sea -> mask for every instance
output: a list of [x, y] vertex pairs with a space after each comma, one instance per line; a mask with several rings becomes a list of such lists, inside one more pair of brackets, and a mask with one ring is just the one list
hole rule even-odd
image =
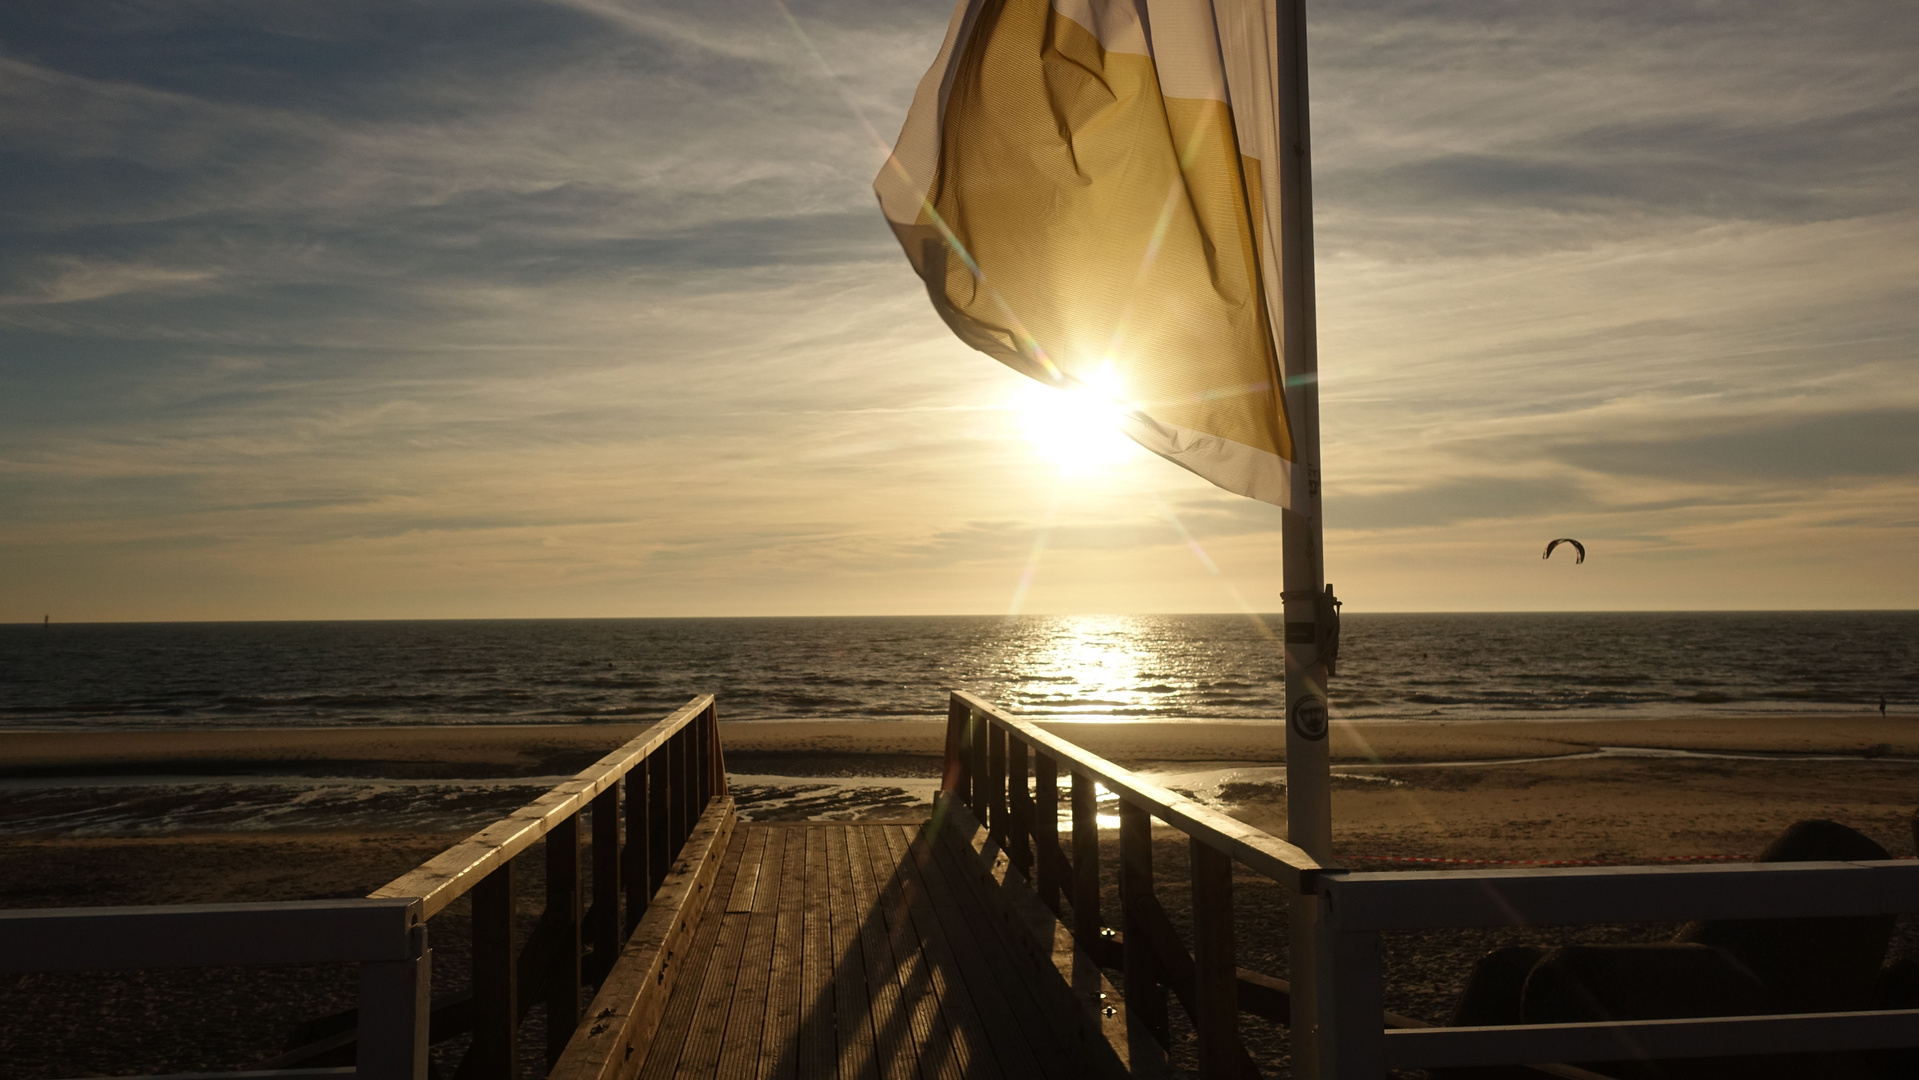
[[[1070, 721], [1264, 720], [1277, 716], [1283, 681], [1277, 615], [906, 617], [70, 624], [0, 626], [0, 727], [62, 728], [627, 722], [661, 715], [699, 693], [715, 693], [726, 720], [894, 720], [943, 716], [947, 689], [968, 688], [1017, 712]], [[1355, 721], [1436, 718], [1544, 718], [1842, 710], [1919, 703], [1919, 611], [1747, 613], [1351, 614], [1344, 618], [1338, 674], [1330, 686], [1334, 715]]]
[[[884, 723], [943, 716], [948, 689], [968, 689], [1023, 715], [1073, 722], [1271, 721], [1280, 715], [1283, 682], [1278, 615], [1185, 615], [67, 624], [0, 626], [0, 728], [103, 731], [195, 727], [265, 728], [631, 722], [660, 717], [699, 693], [716, 693], [724, 721], [834, 720]], [[1919, 700], [1919, 611], [1745, 613], [1347, 614], [1332, 695], [1333, 715], [1353, 722], [1871, 712], [1914, 713]], [[42, 776], [0, 764], [0, 836], [361, 828], [454, 830], [477, 826], [561, 778], [531, 777], [439, 781], [300, 776]], [[749, 817], [815, 806], [847, 810], [918, 802], [933, 782], [922, 776], [858, 783], [736, 776]]]

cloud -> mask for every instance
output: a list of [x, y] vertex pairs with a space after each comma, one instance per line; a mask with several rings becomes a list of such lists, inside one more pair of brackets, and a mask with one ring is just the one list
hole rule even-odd
[[1914, 189], [1910, 151], [1919, 132], [1919, 89], [1910, 60], [1919, 45], [1919, 21], [1872, 3], [1607, 3], [1555, 9], [1523, 4], [1405, 3], [1381, 0], [1314, 14], [1316, 200], [1321, 218], [1321, 248], [1391, 254], [1552, 250], [1711, 222], [1824, 220], [1910, 208]]
[[1175, 544], [1177, 534], [1163, 522], [1125, 520], [1049, 525], [1013, 520], [970, 521], [937, 531], [926, 540], [908, 545], [901, 555], [939, 565], [984, 560], [1000, 561], [1039, 553], [1118, 551]]
[[[951, 14], [945, 0], [801, 0], [670, 4], [645, 0], [132, 4], [86, 0], [0, 13], [0, 519], [0, 593], [33, 609], [221, 615], [331, 613], [436, 614], [793, 610], [1000, 610], [1044, 534], [1032, 605], [1053, 580], [1056, 607], [1231, 607], [1169, 515], [1257, 607], [1277, 603], [1276, 515], [1148, 457], [1065, 482], [1022, 441], [1008, 371], [954, 343], [880, 221], [868, 187]], [[1405, 570], [1445, 552], [1502, 550], [1516, 520], [1611, 532], [1607, 551], [1776, 552], [1670, 591], [1721, 607], [1782, 565], [1809, 582], [1840, 561], [1878, 567], [1909, 538], [1919, 391], [1919, 14], [1885, 3], [1362, 0], [1312, 10], [1316, 244], [1328, 526], [1346, 551], [1341, 591], [1428, 595]]]
[[67, 304], [113, 297], [131, 293], [173, 289], [205, 282], [215, 276], [214, 271], [67, 257], [51, 259], [34, 274], [24, 274], [0, 295], [0, 305], [43, 304]]
[[1902, 477], [1919, 483], [1919, 409], [1877, 409], [1804, 417], [1787, 414], [1751, 419], [1728, 430], [1701, 433], [1695, 430], [1572, 443], [1551, 448], [1552, 456], [1583, 469], [1628, 476], [1646, 476], [1700, 483], [1784, 484], [1855, 477]]
[[1463, 522], [1552, 516], [1591, 509], [1595, 501], [1578, 481], [1558, 478], [1547, 479], [1482, 477], [1438, 482], [1403, 491], [1351, 495], [1329, 494], [1326, 500], [1326, 517], [1330, 527], [1361, 530], [1442, 526]]

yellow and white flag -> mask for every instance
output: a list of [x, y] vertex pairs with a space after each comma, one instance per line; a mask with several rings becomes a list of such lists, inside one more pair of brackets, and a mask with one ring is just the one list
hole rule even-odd
[[1103, 393], [1121, 406], [1123, 429], [1138, 443], [1230, 491], [1287, 507], [1307, 489], [1280, 366], [1279, 224], [1267, 216], [1279, 208], [1278, 30], [1273, 0], [960, 0], [940, 53], [921, 83], [892, 156], [874, 183], [882, 208], [945, 321], [964, 342], [1041, 381]]

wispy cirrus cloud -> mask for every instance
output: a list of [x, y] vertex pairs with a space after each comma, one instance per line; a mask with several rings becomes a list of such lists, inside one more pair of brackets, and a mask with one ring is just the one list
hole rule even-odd
[[[873, 207], [867, 185], [944, 30], [949, 4], [826, 0], [671, 5], [635, 0], [246, 4], [213, 0], [192, 6], [90, 3], [0, 11], [0, 590], [8, 619], [54, 610], [98, 617], [1002, 610], [1038, 550], [1026, 609], [1214, 608], [1277, 603], [1276, 512], [1226, 497], [1145, 455], [1062, 479], [1022, 439], [1011, 375], [950, 341]], [[1919, 486], [1909, 419], [1919, 407], [1919, 15], [1877, 2], [1610, 3], [1567, 6], [1373, 0], [1312, 10], [1314, 136], [1330, 571], [1363, 608], [1912, 604], [1919, 582], [1901, 556]], [[1595, 546], [1584, 578], [1539, 578], [1534, 540], [1573, 530]]]

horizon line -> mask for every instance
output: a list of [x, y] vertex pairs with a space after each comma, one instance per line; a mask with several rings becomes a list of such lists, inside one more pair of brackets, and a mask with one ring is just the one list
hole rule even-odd
[[[952, 619], [1125, 618], [1220, 616], [1281, 617], [1282, 611], [1205, 611], [1127, 612], [917, 613], [690, 615], [576, 616], [453, 616], [219, 619], [117, 619], [62, 621], [61, 626], [156, 626], [494, 622], [586, 622], [811, 619]], [[1344, 617], [1383, 615], [1709, 615], [1806, 614], [1919, 614], [1919, 608], [1803, 608], [1495, 609], [1414, 609], [1341, 612]], [[51, 620], [0, 620], [0, 627], [53, 626]]]

